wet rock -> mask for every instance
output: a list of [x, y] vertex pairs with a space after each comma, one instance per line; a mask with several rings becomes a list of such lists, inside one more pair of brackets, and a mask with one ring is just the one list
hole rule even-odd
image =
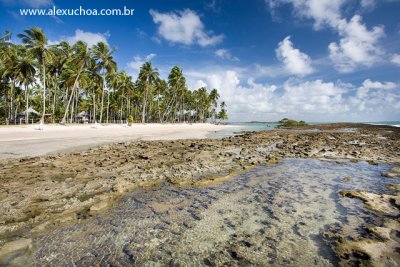
[[97, 203], [90, 207], [90, 212], [92, 213], [96, 213], [101, 211], [107, 208], [109, 204], [109, 201], [108, 200], [105, 200], [101, 201]]
[[384, 177], [391, 178], [395, 178], [400, 177], [400, 173], [382, 173], [383, 178]]
[[391, 195], [380, 195], [368, 192], [362, 191], [340, 191], [339, 194], [343, 197], [355, 198], [359, 199], [365, 203], [366, 208], [375, 211], [390, 215], [397, 216], [400, 214], [400, 210], [397, 206], [400, 200], [400, 195], [393, 196]]
[[15, 258], [22, 255], [32, 248], [32, 240], [30, 239], [20, 238], [20, 239], [6, 243], [0, 250], [0, 265], [5, 265], [11, 261]]
[[389, 190], [393, 190], [400, 191], [400, 184], [389, 184], [388, 186], [387, 184], [387, 189]]

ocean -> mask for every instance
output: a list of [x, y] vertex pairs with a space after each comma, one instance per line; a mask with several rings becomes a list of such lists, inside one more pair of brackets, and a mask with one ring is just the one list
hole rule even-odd
[[[211, 133], [206, 137], [211, 138], [221, 138], [234, 135], [237, 133], [247, 131], [259, 131], [272, 130], [276, 129], [279, 123], [277, 122], [228, 122], [227, 125], [238, 126], [236, 127]], [[373, 125], [388, 125], [396, 127], [400, 127], [400, 121], [379, 121], [377, 122], [353, 122], [356, 123], [361, 123]], [[333, 122], [306, 122], [311, 125], [316, 124], [324, 124], [335, 123]]]
[[383, 121], [379, 122], [366, 122], [366, 124], [377, 125], [388, 125], [396, 127], [400, 127], [400, 121]]
[[228, 122], [227, 125], [237, 126], [238, 127], [234, 127], [224, 130], [218, 131], [211, 133], [206, 137], [211, 138], [221, 138], [234, 135], [236, 133], [247, 131], [258, 131], [271, 130], [276, 129], [276, 128], [278, 124], [277, 122]]

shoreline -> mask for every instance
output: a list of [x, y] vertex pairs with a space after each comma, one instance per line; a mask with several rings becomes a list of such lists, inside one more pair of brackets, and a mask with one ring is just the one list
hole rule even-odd
[[[61, 225], [80, 221], [110, 209], [118, 198], [138, 188], [151, 187], [165, 183], [177, 186], [193, 186], [222, 181], [224, 177], [259, 166], [278, 163], [282, 158], [311, 158], [337, 160], [339, 165], [342, 158], [351, 161], [366, 161], [372, 164], [383, 163], [400, 164], [400, 129], [388, 126], [375, 126], [355, 124], [332, 124], [330, 125], [312, 125], [290, 130], [277, 130], [245, 133], [221, 139], [190, 139], [147, 141], [143, 140], [117, 143], [94, 148], [81, 152], [29, 158], [0, 160], [0, 174], [2, 187], [0, 191], [0, 208], [4, 216], [0, 225], [0, 248], [6, 246], [11, 236], [21, 236], [21, 240], [28, 239], [48, 229]], [[344, 196], [364, 197], [364, 202], [368, 202], [363, 195], [352, 194], [347, 192]], [[21, 235], [21, 230], [32, 229]], [[320, 131], [308, 131], [317, 127]], [[354, 127], [355, 131], [346, 131]], [[395, 177], [400, 174], [392, 173]]]
[[98, 124], [96, 128], [91, 124], [80, 125], [76, 124], [66, 126], [50, 124], [45, 126], [44, 130], [37, 130], [38, 125], [30, 125], [6, 126], [0, 127], [0, 159], [19, 158], [49, 155], [63, 153], [81, 152], [91, 148], [114, 143], [141, 140], [166, 140], [189, 139], [200, 139], [205, 138], [211, 133], [223, 130], [235, 128], [237, 126], [231, 125], [216, 125], [207, 123], [183, 124], [134, 124], [130, 126], [119, 124], [112, 124], [104, 125]]

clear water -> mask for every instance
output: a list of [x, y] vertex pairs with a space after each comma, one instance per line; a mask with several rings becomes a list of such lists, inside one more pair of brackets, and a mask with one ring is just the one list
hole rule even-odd
[[228, 125], [236, 126], [225, 130], [218, 131], [211, 133], [206, 137], [210, 138], [221, 138], [231, 136], [235, 134], [236, 133], [238, 133], [246, 131], [257, 131], [272, 130], [276, 129], [278, 123], [274, 122], [231, 122], [233, 123], [228, 123]]
[[[382, 178], [380, 172], [389, 170], [387, 165], [376, 166], [365, 163], [334, 162], [311, 159], [287, 159], [276, 165], [260, 167], [236, 176], [230, 181], [208, 187], [192, 188], [178, 188], [167, 185], [152, 189], [135, 191], [122, 198], [119, 205], [108, 213], [91, 218], [76, 224], [56, 229], [34, 239], [34, 248], [27, 262], [34, 266], [125, 266], [129, 265], [148, 266], [222, 266], [252, 265], [267, 266], [337, 266], [337, 260], [330, 248], [321, 238], [320, 231], [330, 224], [344, 224], [357, 227], [362, 217], [372, 216], [359, 200], [338, 197], [338, 191], [343, 190], [366, 190], [379, 193], [388, 192], [386, 186], [390, 179]], [[350, 181], [343, 180], [344, 177], [352, 177]]]
[[[231, 122], [227, 124], [229, 125], [236, 126], [231, 128], [224, 130], [214, 132], [207, 135], [207, 138], [221, 138], [231, 136], [241, 132], [248, 131], [257, 131], [272, 130], [276, 129], [279, 123], [277, 122]], [[362, 122], [362, 123], [374, 125], [388, 125], [398, 127], [400, 127], [400, 121], [384, 121], [380, 122]], [[306, 122], [311, 125], [318, 124], [328, 124], [332, 122]]]

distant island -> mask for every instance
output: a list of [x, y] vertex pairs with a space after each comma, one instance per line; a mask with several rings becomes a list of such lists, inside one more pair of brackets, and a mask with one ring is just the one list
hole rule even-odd
[[284, 118], [277, 123], [279, 123], [278, 128], [283, 128], [296, 127], [303, 126], [307, 125], [305, 121], [302, 120], [298, 121], [292, 119]]

